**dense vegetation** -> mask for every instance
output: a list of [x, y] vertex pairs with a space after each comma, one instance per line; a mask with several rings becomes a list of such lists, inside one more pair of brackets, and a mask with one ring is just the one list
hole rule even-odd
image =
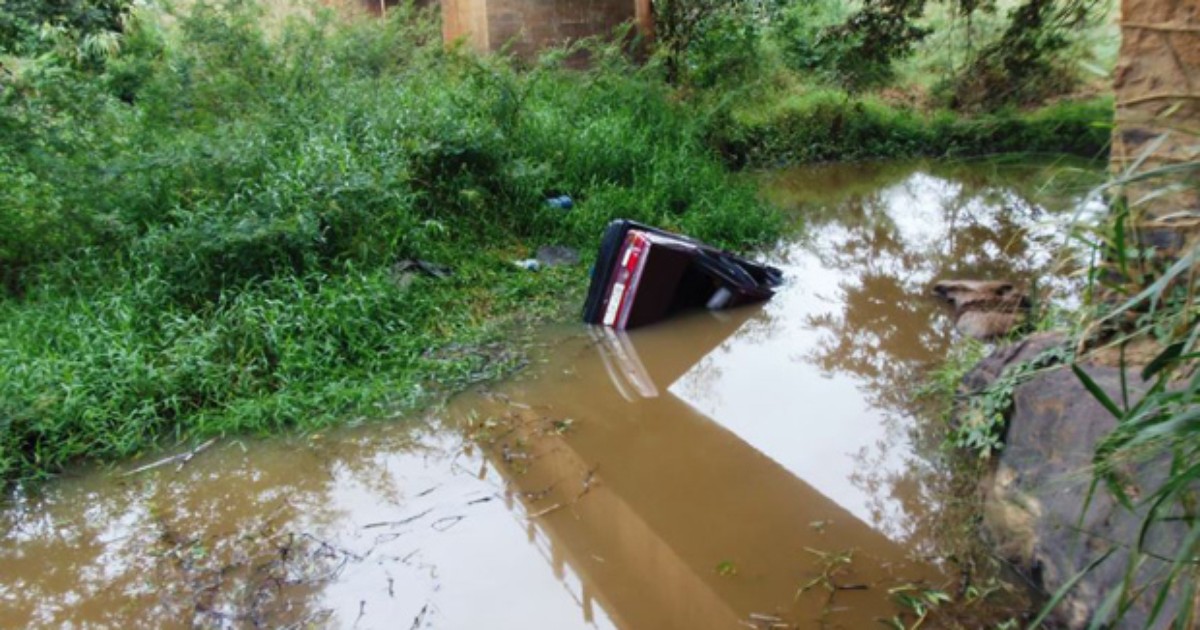
[[1115, 61], [1114, 35], [1103, 4], [1094, 0], [1027, 0], [1020, 2], [889, 0], [788, 2], [783, 0], [660, 0], [660, 51], [667, 65], [667, 78], [686, 89], [709, 117], [710, 142], [734, 165], [768, 166], [799, 161], [918, 156], [966, 156], [1010, 152], [1072, 153], [1091, 159], [1105, 156], [1113, 103], [1107, 96], [1107, 70]]
[[[871, 51], [869, 33], [880, 16], [846, 13], [840, 3], [678, 2], [680, 26], [645, 63], [633, 64], [617, 46], [588, 45], [589, 70], [563, 70], [571, 51], [553, 51], [537, 61], [485, 58], [441, 45], [434, 15], [399, 7], [382, 20], [312, 9], [269, 20], [253, 0], [199, 1], [171, 14], [115, 0], [20, 1], [0, 6], [0, 365], [0, 479], [45, 475], [81, 458], [117, 459], [159, 443], [206, 435], [316, 428], [346, 418], [386, 415], [422, 403], [430, 391], [497, 374], [518, 360], [501, 339], [513, 324], [561, 314], [585, 282], [583, 267], [529, 273], [510, 264], [543, 244], [568, 244], [589, 252], [605, 222], [619, 216], [639, 219], [739, 249], [767, 243], [782, 223], [727, 167], [799, 160], [990, 153], [1011, 150], [1102, 152], [1110, 106], [1104, 99], [1031, 110], [1028, 98], [966, 106], [948, 96], [958, 92], [912, 80], [930, 73], [905, 59], [937, 56], [919, 47], [957, 24], [934, 6], [905, 40]], [[992, 40], [1006, 32], [995, 7], [971, 14], [980, 24], [993, 15]], [[546, 196], [570, 194], [578, 204], [569, 213], [547, 207]], [[449, 276], [421, 273], [413, 258], [451, 267]]]
[[[1078, 346], [1094, 351], [1118, 350], [1118, 366], [1126, 373], [1119, 392], [1107, 392], [1075, 365], [1075, 373], [1091, 395], [1116, 419], [1116, 428], [1096, 445], [1089, 500], [1096, 493], [1109, 492], [1123, 508], [1139, 516], [1140, 524], [1129, 541], [1120, 541], [1131, 553], [1125, 564], [1123, 587], [1106, 594], [1092, 626], [1128, 624], [1131, 611], [1140, 605], [1148, 611], [1144, 627], [1194, 628], [1200, 607], [1200, 519], [1196, 513], [1200, 478], [1200, 390], [1200, 322], [1195, 315], [1200, 304], [1200, 252], [1186, 228], [1177, 228], [1185, 246], [1174, 252], [1143, 240], [1144, 223], [1152, 208], [1195, 215], [1185, 204], [1183, 191], [1200, 189], [1200, 159], [1184, 159], [1142, 170], [1117, 174], [1106, 187], [1115, 201], [1109, 215], [1088, 228], [1085, 238], [1094, 248], [1095, 258], [1090, 275], [1094, 296], [1073, 336]], [[1160, 531], [1175, 532], [1165, 555], [1152, 549], [1150, 539]], [[1121, 188], [1137, 182], [1150, 192], [1126, 196]], [[1070, 583], [1057, 592], [1051, 606], [1073, 587]], [[1104, 555], [1092, 566], [1082, 569], [1080, 576], [1108, 558]], [[1200, 140], [1194, 132], [1183, 131], [1191, 141]]]
[[[505, 338], [519, 324], [564, 314], [585, 281], [583, 267], [530, 273], [510, 264], [542, 244], [570, 244], [589, 252], [606, 221], [628, 216], [740, 249], [768, 242], [782, 224], [729, 169], [800, 161], [915, 156], [957, 156], [1016, 151], [1104, 155], [1113, 105], [1102, 88], [1114, 41], [1098, 0], [657, 0], [659, 43], [647, 63], [632, 64], [617, 46], [589, 45], [590, 70], [562, 70], [568, 51], [553, 51], [539, 61], [484, 58], [442, 47], [432, 15], [401, 7], [383, 21], [313, 10], [272, 22], [253, 0], [202, 1], [170, 15], [121, 0], [11, 0], [0, 9], [0, 481], [51, 474], [79, 458], [118, 459], [161, 443], [208, 435], [303, 428], [411, 409], [434, 392], [498, 374], [520, 361]], [[1149, 506], [1142, 534], [1162, 523], [1186, 522], [1188, 535], [1157, 578], [1155, 613], [1167, 617], [1171, 592], [1195, 598], [1200, 538], [1193, 491], [1200, 476], [1195, 251], [1109, 290], [1110, 300], [1084, 316], [1080, 337], [1104, 323], [1112, 344], [1153, 336], [1162, 350], [1144, 372], [1149, 394], [1129, 402], [1090, 388], [1120, 423], [1096, 453], [1096, 481], [1130, 507]], [[1087, 237], [1109, 266], [1097, 266], [1093, 279], [1129, 278], [1128, 269], [1157, 262], [1129, 241], [1128, 213], [1119, 212]], [[1169, 473], [1140, 499], [1125, 492], [1123, 470], [1169, 452]], [[1105, 609], [1118, 618], [1140, 594], [1131, 587], [1109, 594]], [[570, 193], [578, 205], [568, 212], [547, 207], [545, 197]], [[417, 258], [450, 268], [448, 273], [422, 273]], [[1147, 553], [1138, 539], [1130, 575]]]
[[[529, 273], [510, 264], [539, 244], [564, 243], [590, 249], [604, 224], [615, 217], [636, 218], [737, 247], [765, 241], [779, 225], [747, 185], [735, 184], [703, 144], [702, 127], [641, 71], [600, 50], [594, 70], [568, 74], [548, 64], [520, 73], [504, 62], [444, 51], [429, 16], [394, 10], [386, 22], [324, 15], [314, 20], [291, 19], [268, 34], [250, 2], [198, 5], [167, 29], [148, 13], [123, 16], [117, 45], [96, 51], [84, 45], [92, 37], [65, 23], [27, 30], [29, 39], [9, 44], [0, 91], [0, 263], [7, 285], [0, 303], [0, 477], [42, 474], [81, 457], [114, 459], [135, 453], [161, 438], [316, 426], [354, 414], [380, 415], [419, 401], [430, 384], [447, 387], [503, 370], [513, 357], [490, 345], [505, 322], [562, 310], [559, 292], [585, 282], [582, 269]], [[448, 279], [402, 273], [395, 263], [418, 258], [453, 268]], [[573, 194], [578, 204], [570, 213], [545, 207], [547, 194]]]

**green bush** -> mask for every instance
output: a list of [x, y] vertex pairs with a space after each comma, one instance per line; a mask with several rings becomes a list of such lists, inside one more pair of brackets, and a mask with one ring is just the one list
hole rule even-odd
[[38, 33], [44, 26], [57, 27], [69, 32], [81, 40], [105, 32], [118, 32], [122, 30], [122, 18], [132, 4], [130, 0], [6, 0], [0, 7], [0, 54], [35, 53], [44, 51], [45, 41]]
[[1105, 11], [1102, 3], [1080, 0], [1053, 2], [1046, 0], [1026, 0], [1010, 11], [1007, 27], [999, 37], [983, 46], [944, 88], [952, 92], [952, 105], [963, 110], [978, 108], [993, 109], [1008, 105], [1027, 105], [1041, 103], [1050, 98], [1069, 93], [1078, 83], [1079, 60], [1071, 55], [1072, 44], [1102, 21]]
[[758, 70], [762, 55], [759, 49], [762, 36], [760, 23], [752, 12], [736, 5], [730, 5], [717, 12], [706, 22], [692, 45], [688, 60], [688, 74], [692, 85], [702, 88], [710, 88], [716, 86], [734, 86], [748, 79]]
[[707, 89], [717, 87], [730, 88], [757, 77], [761, 71], [763, 30], [774, 11], [770, 9], [774, 3], [754, 0], [654, 0], [656, 46], [665, 64], [668, 83]]
[[889, 104], [871, 96], [856, 97], [834, 89], [810, 89], [801, 94], [776, 101], [766, 108], [729, 110], [714, 118], [709, 127], [709, 139], [730, 164], [740, 167], [811, 161], [850, 160], [887, 157], [956, 157], [1003, 153], [1067, 153], [1092, 158], [1105, 157], [1109, 140], [1112, 114], [1111, 99], [1104, 98], [1081, 102], [1063, 102], [1030, 112], [1009, 109], [969, 117], [947, 111], [927, 113]]
[[918, 42], [928, 34], [928, 29], [917, 23], [925, 5], [924, 0], [867, 0], [851, 12], [845, 3], [820, 0], [814, 2], [799, 2], [789, 5], [776, 22], [773, 35], [781, 47], [785, 61], [796, 70], [817, 75], [821, 79], [855, 91], [886, 84], [894, 76], [893, 63], [911, 53]]

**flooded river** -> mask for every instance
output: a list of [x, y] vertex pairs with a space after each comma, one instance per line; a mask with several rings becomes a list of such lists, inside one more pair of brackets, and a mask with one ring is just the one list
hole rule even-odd
[[1077, 207], [1097, 173], [1061, 165], [888, 163], [807, 167], [764, 176], [765, 195], [803, 220], [804, 229], [765, 255], [788, 276], [777, 297], [764, 305], [717, 313], [698, 313], [624, 335], [567, 323], [538, 336], [532, 366], [514, 380], [469, 391], [420, 421], [380, 422], [313, 436], [259, 442], [224, 440], [184, 461], [137, 472], [136, 466], [75, 476], [12, 498], [0, 520], [0, 624], [6, 627], [51, 627], [629, 628], [866, 628], [902, 612], [891, 595], [906, 585], [955, 592], [961, 579], [945, 560], [937, 536], [939, 465], [919, 438], [931, 418], [913, 395], [954, 339], [949, 315], [927, 296], [932, 283], [943, 276], [1036, 279], [1040, 288], [1069, 300], [1074, 280], [1060, 257], [1065, 240], [1056, 217]]

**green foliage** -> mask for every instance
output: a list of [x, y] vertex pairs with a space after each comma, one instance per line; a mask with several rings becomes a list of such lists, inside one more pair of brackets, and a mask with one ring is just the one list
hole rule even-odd
[[930, 31], [917, 23], [925, 4], [924, 0], [869, 0], [852, 12], [846, 3], [826, 0], [811, 2], [794, 2], [782, 11], [772, 30], [773, 37], [778, 43], [788, 66], [803, 73], [814, 74], [823, 80], [853, 91], [885, 84], [893, 77], [893, 63], [907, 56]]
[[[1067, 581], [1042, 612], [1042, 618], [1087, 574], [1123, 547], [1128, 550], [1123, 584], [1105, 597], [1091, 627], [1119, 626], [1136, 605], [1146, 612], [1145, 627], [1189, 628], [1195, 625], [1197, 588], [1200, 581], [1200, 522], [1195, 507], [1200, 504], [1200, 373], [1196, 370], [1200, 329], [1197, 323], [1197, 269], [1200, 253], [1193, 245], [1174, 259], [1139, 243], [1129, 216], [1182, 186], [1195, 186], [1200, 161], [1178, 162], [1136, 173], [1119, 174], [1104, 188], [1114, 190], [1137, 180], [1155, 191], [1130, 200], [1117, 200], [1108, 219], [1084, 236], [1102, 255], [1090, 271], [1097, 282], [1104, 280], [1104, 290], [1093, 293], [1093, 311], [1081, 336], [1090, 343], [1098, 340], [1091, 335], [1107, 329], [1106, 345], [1121, 348], [1121, 369], [1129, 372], [1120, 391], [1111, 395], [1096, 384], [1082, 368], [1075, 373], [1089, 394], [1116, 418], [1116, 428], [1095, 447], [1093, 480], [1085, 510], [1094, 492], [1107, 491], [1120, 505], [1141, 515], [1141, 522], [1132, 540], [1114, 541], [1117, 545]], [[1149, 339], [1161, 350], [1143, 366], [1125, 362], [1125, 349], [1129, 343], [1146, 343]], [[1152, 535], [1162, 527], [1174, 527], [1178, 534], [1167, 554], [1148, 548]], [[1128, 381], [1140, 377], [1136, 393]], [[1131, 478], [1131, 472], [1157, 471]]]
[[827, 67], [834, 72], [838, 83], [851, 90], [880, 85], [893, 77], [893, 62], [910, 54], [918, 42], [928, 34], [928, 30], [915, 22], [924, 9], [925, 0], [865, 0], [860, 8], [849, 16], [842, 24], [825, 30], [822, 37], [826, 42], [833, 42], [832, 47], [835, 52], [827, 62]]
[[[889, 594], [893, 600], [904, 612], [887, 620], [887, 625], [898, 630], [909, 630], [919, 628], [939, 606], [952, 602], [953, 598], [943, 591], [915, 584], [907, 584], [889, 589]], [[912, 619], [911, 623], [907, 620], [911, 615]]]
[[[716, 67], [717, 72], [698, 75], [733, 79], [697, 93], [694, 100], [705, 105], [711, 143], [735, 166], [762, 166], [818, 160], [846, 160], [912, 156], [961, 157], [1011, 152], [1070, 153], [1098, 159], [1106, 154], [1111, 129], [1112, 101], [1106, 96], [1066, 99], [1036, 107], [1077, 84], [1074, 79], [1053, 83], [1049, 76], [1078, 77], [1088, 62], [1075, 45], [1096, 34], [1095, 20], [1104, 11], [1095, 1], [1080, 0], [1054, 6], [1039, 28], [1016, 26], [1037, 21], [1019, 11], [1017, 23], [1001, 17], [997, 3], [928, 4], [919, 0], [882, 0], [857, 7], [840, 2], [718, 3], [676, 1], [670, 5], [692, 21], [680, 20], [698, 33], [725, 11], [752, 19], [757, 43], [717, 37], [710, 42], [695, 34], [665, 39], [667, 62], [677, 58], [680, 82], [702, 88], [712, 82], [689, 81], [688, 68]], [[1014, 59], [1002, 62], [1013, 68], [997, 74], [965, 69], [993, 43], [1008, 42], [996, 50], [1023, 50], [1016, 40], [1036, 39], [1045, 73]], [[995, 78], [985, 91], [989, 101], [954, 97], [955, 77], [969, 79]], [[731, 67], [751, 67], [757, 70], [747, 75], [714, 62], [692, 63], [696, 60], [730, 60]], [[738, 50], [754, 56], [736, 64]], [[988, 59], [1009, 58], [988, 52]], [[904, 61], [918, 51], [920, 60]]]
[[815, 576], [800, 586], [793, 597], [798, 600], [802, 595], [819, 586], [826, 591], [831, 599], [838, 592], [844, 590], [863, 590], [865, 585], [857, 584], [845, 584], [839, 579], [841, 575], [851, 571], [854, 559], [855, 549], [848, 549], [836, 552], [827, 552], [807, 547], [804, 550], [816, 558], [816, 567]]
[[60, 29], [83, 41], [91, 37], [93, 42], [99, 42], [94, 37], [104, 33], [121, 31], [123, 16], [132, 4], [131, 0], [6, 0], [0, 7], [0, 54], [27, 54], [45, 51], [46, 42], [45, 29]]
[[771, 32], [772, 37], [777, 41], [787, 65], [797, 70], [808, 71], [835, 67], [837, 59], [844, 54], [844, 41], [826, 36], [832, 28], [844, 22], [848, 14], [847, 4], [838, 0], [816, 0], [812, 2], [800, 2], [792, 3], [782, 11]]
[[[1096, 24], [1104, 12], [1105, 4], [1102, 0], [1026, 0], [1009, 12], [1008, 24], [998, 38], [980, 48], [946, 87], [952, 91], [952, 106], [965, 109], [981, 107], [991, 110], [1004, 105], [1040, 103], [1051, 97], [1069, 92], [1078, 82], [1077, 63], [1067, 56], [1072, 43]], [[995, 3], [973, 3], [963, 10], [968, 15], [978, 9], [996, 12]]]
[[1113, 6], [1108, 0], [968, 0], [941, 2], [918, 0], [873, 0], [857, 4], [824, 0], [785, 2], [764, 27], [768, 41], [778, 48], [780, 61], [803, 82], [835, 86], [851, 92], [890, 90], [902, 92], [909, 98], [960, 111], [992, 111], [1009, 106], [1033, 106], [1071, 93], [1085, 84], [1087, 78], [1105, 77], [1113, 65], [1115, 31], [1105, 18]]
[[656, 29], [655, 33], [660, 55], [664, 58], [668, 83], [702, 88], [731, 87], [756, 77], [761, 73], [763, 29], [775, 12], [774, 3], [755, 0], [654, 0]]
[[963, 380], [969, 371], [975, 367], [985, 356], [986, 345], [970, 337], [962, 337], [951, 346], [945, 358], [936, 368], [929, 372], [922, 387], [915, 393], [919, 397], [947, 402], [942, 414], [949, 420], [955, 411], [950, 403], [958, 393]]
[[968, 118], [948, 111], [924, 113], [867, 96], [855, 97], [833, 89], [814, 89], [762, 106], [743, 104], [712, 119], [710, 141], [734, 165], [768, 165], [794, 162], [919, 156], [960, 157], [1010, 152], [1043, 153], [1070, 153], [1092, 158], [1105, 156], [1110, 137], [1111, 99], [1100, 99], [1077, 103], [1063, 102], [1031, 112], [1022, 112], [1010, 109]]
[[[80, 65], [64, 53], [7, 59], [0, 83], [0, 295], [0, 478], [50, 474], [80, 458], [121, 458], [166, 441], [233, 432], [312, 428], [351, 416], [384, 415], [424, 401], [431, 387], [451, 387], [501, 372], [516, 359], [485, 349], [504, 324], [560, 313], [568, 290], [586, 282], [581, 269], [524, 274], [507, 262], [544, 243], [568, 244], [590, 251], [608, 220], [627, 216], [741, 248], [771, 238], [782, 225], [747, 183], [734, 182], [704, 143], [703, 127], [649, 69], [639, 69], [602, 50], [590, 72], [566, 72], [547, 62], [521, 73], [504, 61], [444, 50], [431, 15], [397, 6], [385, 21], [318, 14], [265, 31], [254, 4], [199, 2], [165, 30], [150, 12], [131, 15], [117, 51], [101, 66]], [[449, 279], [404, 276], [392, 265], [412, 257], [453, 266]], [[566, 192], [577, 201], [570, 214], [546, 207], [545, 197]]]
[[963, 408], [957, 412], [958, 424], [950, 439], [955, 446], [975, 452], [982, 458], [988, 458], [1003, 447], [1003, 434], [1013, 403], [1013, 396], [1017, 387], [1043, 371], [1057, 368], [1073, 359], [1073, 351], [1065, 346], [1055, 346], [1044, 351], [1028, 361], [1009, 366], [983, 391], [972, 393]]
[[762, 26], [752, 13], [734, 3], [724, 5], [720, 11], [715, 12], [701, 29], [693, 44], [688, 61], [688, 76], [692, 85], [703, 88], [713, 87], [719, 85], [735, 85], [745, 80], [758, 70], [761, 54], [759, 50]]

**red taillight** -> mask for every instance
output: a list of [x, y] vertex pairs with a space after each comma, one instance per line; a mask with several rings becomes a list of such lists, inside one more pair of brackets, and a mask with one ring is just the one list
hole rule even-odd
[[627, 235], [622, 249], [623, 253], [619, 270], [614, 276], [603, 321], [603, 325], [612, 326], [618, 329], [624, 329], [635, 297], [639, 268], [647, 252], [649, 241], [644, 235], [632, 229]]

